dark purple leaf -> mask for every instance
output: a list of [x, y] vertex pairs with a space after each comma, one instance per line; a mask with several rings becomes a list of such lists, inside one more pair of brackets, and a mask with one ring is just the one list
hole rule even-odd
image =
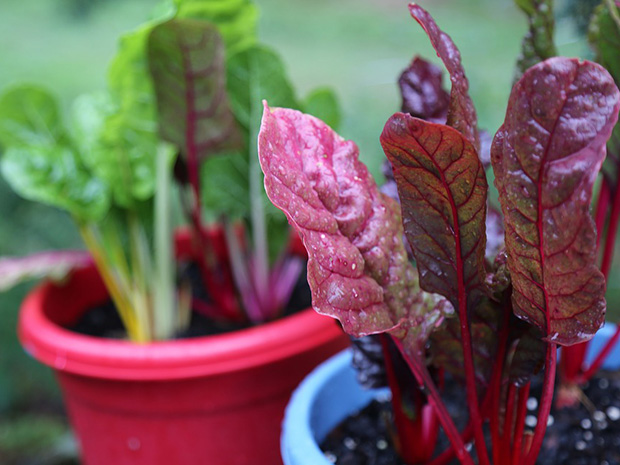
[[473, 146], [461, 133], [447, 126], [426, 122], [398, 112], [390, 118], [386, 124], [380, 139], [385, 153], [392, 164], [401, 201], [406, 236], [413, 250], [420, 275], [420, 286], [426, 291], [443, 295], [458, 309], [465, 310], [465, 300], [469, 305], [477, 294], [484, 288], [485, 219], [487, 184], [484, 171]]
[[398, 81], [402, 100], [401, 111], [424, 120], [439, 123], [445, 123], [447, 118], [450, 96], [442, 87], [442, 72], [439, 67], [419, 57], [415, 57], [409, 67], [401, 73]]
[[619, 94], [611, 76], [599, 65], [574, 59], [552, 58], [528, 70], [514, 87], [510, 97], [505, 121], [495, 137], [492, 150], [492, 161], [506, 226], [507, 263], [513, 284], [513, 308], [517, 316], [540, 328], [547, 340], [563, 345], [570, 345], [589, 339], [603, 323], [605, 308], [603, 276], [595, 264], [596, 234], [589, 210], [593, 184], [605, 155], [605, 144], [617, 119]]
[[224, 47], [216, 26], [205, 21], [189, 19], [172, 19], [155, 27], [149, 36], [148, 47], [149, 66], [154, 82], [159, 114], [159, 130], [162, 138], [177, 145], [184, 157], [201, 159], [218, 152], [239, 148], [242, 142], [241, 135], [229, 105], [226, 89], [226, 79], [224, 57]]
[[352, 364], [357, 373], [357, 379], [361, 386], [367, 389], [386, 387], [388, 384], [385, 367], [383, 346], [380, 335], [371, 335], [360, 338], [351, 338]]
[[546, 343], [542, 340], [540, 331], [536, 327], [525, 324], [523, 328], [524, 322], [517, 320], [511, 322], [511, 328], [513, 335], [518, 334], [518, 341], [508, 359], [510, 360], [509, 375], [509, 380], [518, 386], [522, 386], [530, 380], [532, 376], [537, 375], [544, 366]]
[[478, 150], [479, 146], [476, 111], [468, 92], [469, 84], [462, 66], [460, 52], [450, 37], [439, 28], [430, 14], [417, 4], [409, 4], [410, 13], [423, 28], [429, 37], [433, 47], [444, 64], [450, 76], [451, 84], [450, 100], [446, 124], [460, 131], [474, 146]]
[[308, 252], [308, 279], [313, 295], [313, 306], [316, 311], [340, 319], [346, 332], [356, 337], [393, 329], [403, 321], [419, 299], [414, 269], [408, 261], [402, 240], [402, 225], [397, 203], [380, 193], [367, 169], [358, 159], [358, 150], [354, 143], [344, 140], [320, 120], [293, 110], [276, 108], [271, 109], [265, 105], [259, 138], [259, 158], [265, 177], [265, 188], [272, 202], [285, 213], [289, 221], [300, 234]]

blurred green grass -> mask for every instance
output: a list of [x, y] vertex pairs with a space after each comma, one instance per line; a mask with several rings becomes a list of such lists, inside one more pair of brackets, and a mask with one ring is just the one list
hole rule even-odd
[[[283, 56], [292, 81], [301, 95], [318, 85], [333, 86], [340, 98], [344, 116], [340, 134], [359, 143], [362, 158], [375, 176], [379, 176], [382, 154], [378, 137], [387, 118], [400, 107], [395, 80], [416, 53], [438, 62], [424, 33], [408, 14], [406, 0], [256, 0], [261, 10], [260, 36]], [[147, 17], [156, 0], [111, 0], [95, 2], [89, 14], [77, 17], [69, 7], [69, 0], [2, 0], [0, 7], [0, 90], [23, 80], [45, 85], [60, 96], [66, 108], [77, 95], [104, 87], [106, 67], [114, 52], [118, 35], [138, 25]], [[459, 46], [470, 83], [472, 97], [477, 106], [481, 126], [493, 133], [502, 122], [513, 77], [514, 64], [526, 26], [524, 19], [509, 0], [420, 0]], [[20, 287], [0, 297], [0, 414], [23, 409], [40, 401], [60, 403], [50, 372], [23, 354], [15, 335], [17, 308], [29, 286]], [[49, 248], [82, 246], [68, 216], [49, 208], [33, 205], [20, 199], [0, 179], [0, 255], [26, 253]], [[572, 24], [560, 20], [556, 37], [563, 54], [584, 56], [587, 52], [583, 40], [576, 40]], [[620, 301], [620, 290], [610, 286], [614, 307]], [[620, 277], [616, 271], [611, 279], [617, 283]]]

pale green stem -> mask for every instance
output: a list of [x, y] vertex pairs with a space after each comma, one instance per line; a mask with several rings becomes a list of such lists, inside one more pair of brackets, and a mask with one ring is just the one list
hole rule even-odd
[[173, 248], [172, 250], [173, 237], [170, 202], [171, 188], [168, 160], [168, 154], [165, 146], [160, 146], [157, 151], [156, 168], [156, 184], [154, 208], [154, 259], [155, 263], [154, 280], [154, 300], [153, 304], [155, 337], [159, 339], [166, 339], [172, 337], [178, 325], [188, 324], [189, 316], [189, 307], [186, 302], [182, 305], [179, 301], [179, 315], [175, 325], [174, 263]]
[[[262, 106], [260, 102], [261, 96], [255, 80], [250, 80], [251, 109], [250, 122], [249, 152], [250, 162], [249, 184], [253, 241], [253, 253], [256, 260], [255, 267], [256, 276], [255, 283], [259, 299], [265, 295], [268, 287], [268, 251], [266, 225], [263, 197], [263, 178], [258, 157], [258, 140], [259, 124]], [[251, 54], [251, 68], [257, 67], [256, 58]]]

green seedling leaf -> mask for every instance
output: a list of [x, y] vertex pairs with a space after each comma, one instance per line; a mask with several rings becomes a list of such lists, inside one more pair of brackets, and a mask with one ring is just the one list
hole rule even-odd
[[229, 106], [227, 97], [224, 64], [224, 49], [217, 28], [208, 22], [190, 19], [173, 19], [155, 27], [150, 35], [148, 45], [149, 64], [155, 87], [159, 117], [159, 132], [164, 139], [177, 145], [181, 149], [181, 154], [189, 160], [196, 159], [200, 160], [218, 152], [239, 148], [242, 142], [241, 135]]
[[546, 340], [562, 345], [570, 345], [590, 339], [603, 323], [605, 308], [605, 284], [603, 275], [596, 266], [596, 234], [589, 210], [593, 184], [605, 156], [605, 144], [617, 119], [620, 95], [609, 73], [598, 64], [563, 58], [552, 58], [529, 69], [515, 85], [511, 94], [505, 121], [496, 134], [492, 149], [492, 161], [506, 228], [507, 265], [511, 275], [513, 287], [512, 300], [515, 314], [540, 329]]

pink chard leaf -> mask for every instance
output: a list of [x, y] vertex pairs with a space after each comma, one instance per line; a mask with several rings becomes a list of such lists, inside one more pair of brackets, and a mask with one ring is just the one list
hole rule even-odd
[[277, 108], [271, 109], [265, 105], [259, 138], [259, 158], [265, 177], [265, 187], [270, 200], [286, 214], [289, 221], [300, 234], [308, 252], [308, 280], [313, 294], [313, 306], [317, 312], [340, 319], [346, 332], [357, 337], [389, 330], [399, 325], [419, 298], [414, 269], [408, 260], [402, 240], [402, 226], [397, 203], [379, 192], [368, 170], [358, 159], [358, 150], [353, 142], [344, 140], [320, 120], [293, 110]]
[[515, 85], [511, 93], [505, 121], [495, 137], [492, 149], [492, 160], [496, 184], [505, 219], [507, 262], [513, 285], [512, 301], [515, 314], [539, 328], [546, 340], [563, 345], [569, 345], [588, 340], [603, 323], [605, 308], [605, 281], [595, 263], [596, 233], [589, 209], [593, 184], [605, 156], [605, 144], [617, 119], [619, 104], [619, 93], [609, 73], [599, 65], [566, 58], [552, 58], [529, 69]]
[[47, 278], [54, 280], [61, 280], [73, 270], [91, 264], [92, 260], [88, 252], [79, 250], [68, 250], [62, 251], [43, 252], [24, 257], [0, 257], [0, 291], [5, 291], [22, 282], [27, 280]]
[[226, 88], [226, 78], [224, 56], [224, 46], [216, 26], [206, 21], [190, 19], [172, 19], [155, 27], [149, 36], [148, 49], [149, 64], [154, 83], [159, 114], [159, 130], [162, 138], [177, 145], [184, 157], [200, 159], [221, 151], [240, 148], [242, 143], [241, 135], [229, 104]]
[[398, 112], [390, 118], [386, 124], [380, 139], [385, 153], [393, 167], [403, 212], [405, 234], [413, 250], [420, 275], [420, 285], [426, 291], [440, 294], [447, 298], [459, 312], [464, 311], [484, 289], [485, 275], [484, 261], [485, 251], [485, 219], [487, 184], [484, 171], [473, 146], [461, 133], [447, 126], [426, 122]]
[[449, 74], [452, 85], [447, 120], [446, 124], [460, 131], [475, 147], [477, 151], [479, 148], [479, 139], [477, 127], [477, 117], [474, 105], [469, 95], [469, 84], [462, 65], [460, 52], [449, 36], [441, 30], [428, 12], [418, 5], [410, 3], [409, 8], [412, 16], [423, 28], [429, 37], [433, 47], [444, 64]]

